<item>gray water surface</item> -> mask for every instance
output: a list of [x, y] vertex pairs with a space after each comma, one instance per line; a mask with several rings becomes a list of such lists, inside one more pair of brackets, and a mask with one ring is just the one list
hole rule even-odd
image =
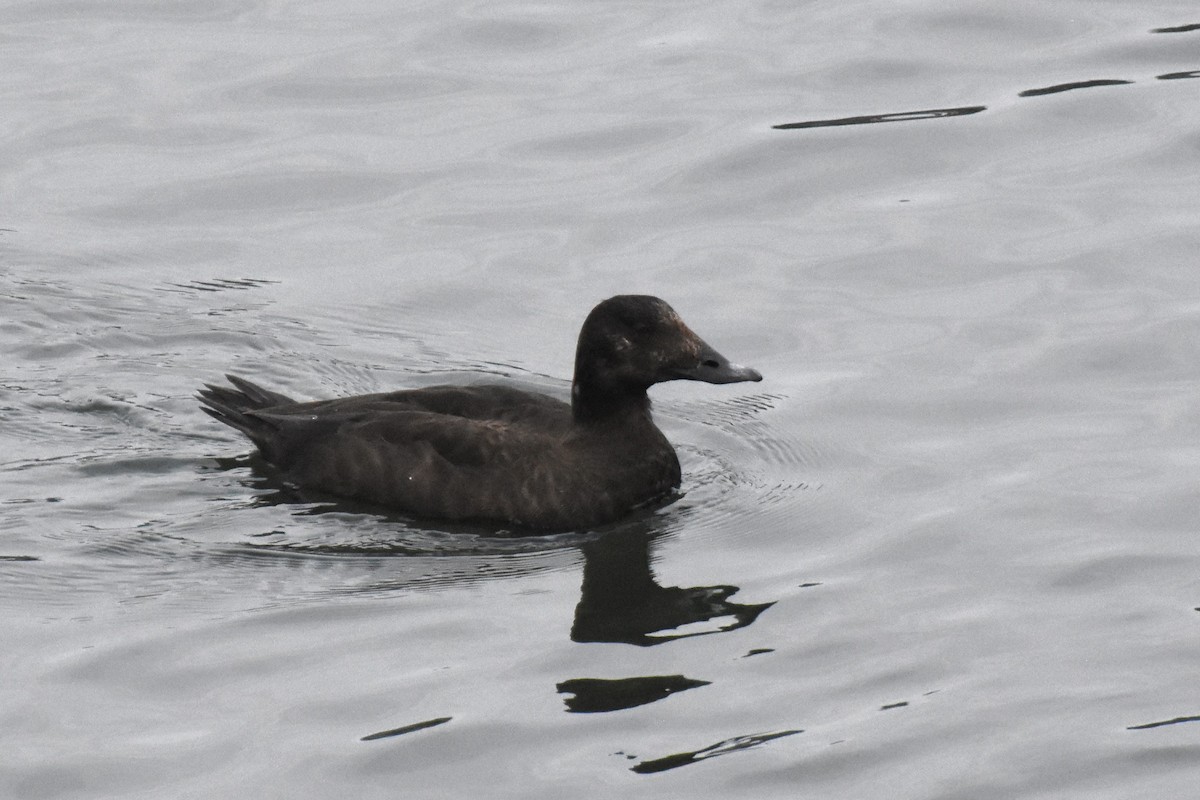
[[[0, 608], [0, 796], [16, 798], [409, 797], [1116, 798], [1193, 795], [1200, 758], [1200, 585], [1200, 282], [1195, 273], [1200, 213], [1200, 13], [1191, 2], [936, 3], [329, 3], [14, 2], [0, 9]], [[723, 354], [764, 372], [762, 384], [657, 386], [656, 415], [684, 462], [681, 499], [601, 531], [517, 539], [301, 501], [251, 467], [248, 444], [198, 411], [194, 391], [232, 371], [304, 399], [496, 377], [564, 396], [579, 324], [596, 300], [624, 291], [659, 294]]]

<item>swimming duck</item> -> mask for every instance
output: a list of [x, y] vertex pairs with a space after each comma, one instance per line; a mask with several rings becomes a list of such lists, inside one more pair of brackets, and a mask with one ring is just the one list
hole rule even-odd
[[302, 488], [367, 501], [421, 517], [498, 523], [545, 531], [583, 529], [614, 521], [634, 509], [664, 497], [680, 485], [680, 465], [673, 447], [652, 420], [647, 389], [655, 383], [683, 379], [719, 384], [762, 380], [759, 371], [733, 364], [693, 333], [667, 303], [653, 296], [619, 295], [600, 302], [587, 316], [578, 339], [570, 403], [504, 385], [438, 386], [301, 403], [236, 376], [226, 375], [233, 388], [209, 385], [198, 393], [205, 412], [246, 435], [286, 480]]

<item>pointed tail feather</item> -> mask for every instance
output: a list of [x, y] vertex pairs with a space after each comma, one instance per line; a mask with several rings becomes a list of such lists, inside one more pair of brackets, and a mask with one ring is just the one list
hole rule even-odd
[[254, 403], [256, 408], [262, 408], [295, 403], [293, 399], [280, 393], [268, 390], [240, 377], [230, 374], [226, 374], [226, 379], [238, 389], [242, 395]]
[[247, 380], [231, 375], [225, 376], [235, 388], [207, 384], [197, 394], [203, 411], [219, 421], [240, 431], [249, 438], [262, 450], [269, 446], [276, 425], [254, 413], [260, 410], [293, 403], [292, 399], [282, 394], [265, 389]]

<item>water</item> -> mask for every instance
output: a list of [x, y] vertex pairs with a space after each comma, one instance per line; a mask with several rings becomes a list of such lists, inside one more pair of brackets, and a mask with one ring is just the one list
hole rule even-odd
[[[1185, 2], [691, 4], [245, 3], [13, 3], [3, 8], [0, 258], [0, 636], [0, 797], [602, 797], [607, 796], [988, 798], [1190, 796], [1199, 752], [1197, 551], [1200, 303], [1195, 276], [1200, 16]], [[563, 394], [579, 322], [596, 299], [624, 291], [659, 293], [720, 351], [765, 373], [761, 385], [656, 387], [656, 412], [685, 465], [684, 497], [670, 507], [596, 533], [513, 539], [298, 504], [248, 468], [245, 443], [198, 412], [193, 391], [231, 370], [304, 398], [499, 376]]]

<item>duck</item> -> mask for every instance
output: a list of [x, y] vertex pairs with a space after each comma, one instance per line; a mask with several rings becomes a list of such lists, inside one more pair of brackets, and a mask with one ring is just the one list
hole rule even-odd
[[441, 385], [312, 401], [298, 401], [234, 375], [226, 375], [229, 386], [208, 384], [196, 394], [205, 413], [244, 434], [284, 481], [304, 490], [360, 501], [418, 518], [508, 526], [540, 533], [594, 529], [669, 498], [681, 484], [681, 468], [675, 449], [654, 422], [647, 389], [663, 381], [686, 380], [717, 384], [762, 381], [758, 370], [732, 363], [694, 333], [664, 300], [650, 295], [617, 295], [598, 303], [585, 318], [577, 342], [570, 402], [504, 384]]

